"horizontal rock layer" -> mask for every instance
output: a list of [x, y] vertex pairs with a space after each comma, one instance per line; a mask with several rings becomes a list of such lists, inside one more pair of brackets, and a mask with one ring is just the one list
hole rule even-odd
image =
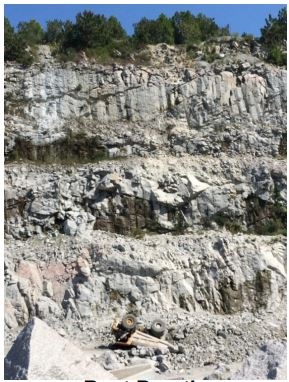
[[[130, 64], [126, 66], [115, 65], [111, 68], [90, 64], [57, 64], [49, 59], [27, 70], [8, 66], [5, 71], [5, 86], [6, 148], [7, 158], [11, 160], [19, 157], [38, 161], [61, 160], [61, 153], [56, 142], [60, 142], [72, 152], [80, 137], [89, 137], [91, 144], [97, 151], [86, 151], [84, 147], [77, 158], [75, 152], [70, 159], [78, 161], [96, 159], [103, 148], [108, 156], [142, 155], [146, 152], [166, 151], [174, 155], [182, 153], [197, 154], [216, 154], [220, 152], [278, 156], [282, 150], [286, 136], [286, 71], [266, 65], [259, 61], [229, 64], [222, 60], [211, 65], [201, 61], [194, 62], [189, 68], [180, 64], [173, 66], [167, 65], [159, 69], [134, 66]], [[49, 151], [48, 155], [44, 156], [45, 149]]]
[[268, 220], [280, 223], [280, 229], [286, 224], [286, 181], [285, 162], [250, 158], [231, 159], [224, 157], [220, 159], [201, 158], [197, 160], [186, 156], [181, 159], [162, 157], [157, 159], [135, 160], [133, 166], [129, 160], [104, 164], [100, 166], [88, 165], [78, 168], [71, 167], [67, 168], [52, 167], [48, 169], [22, 165], [6, 167], [5, 199], [6, 233], [16, 238], [31, 236], [35, 233], [55, 232], [56, 231], [70, 235], [80, 234], [90, 229], [98, 229], [132, 235], [139, 235], [146, 231], [164, 232], [171, 231], [181, 233], [189, 229], [197, 230], [212, 227], [225, 227], [235, 232], [244, 230], [259, 231]]
[[7, 297], [6, 324], [11, 327], [25, 322], [30, 314], [36, 314], [43, 319], [49, 315], [60, 318], [68, 314], [83, 318], [96, 317], [101, 314], [111, 314], [116, 306], [125, 309], [132, 305], [145, 315], [146, 310], [158, 312], [158, 308], [167, 311], [176, 307], [192, 312], [206, 310], [217, 313], [235, 313], [243, 311], [258, 311], [262, 309], [273, 311], [284, 302], [286, 281], [285, 240], [243, 235], [218, 234], [211, 231], [204, 235], [188, 235], [177, 237], [166, 235], [148, 238], [143, 241], [105, 234], [97, 231], [84, 240], [75, 238], [74, 240], [62, 236], [46, 244], [41, 240], [29, 239], [17, 249], [18, 244], [7, 243], [6, 249], [8, 260], [6, 266]]

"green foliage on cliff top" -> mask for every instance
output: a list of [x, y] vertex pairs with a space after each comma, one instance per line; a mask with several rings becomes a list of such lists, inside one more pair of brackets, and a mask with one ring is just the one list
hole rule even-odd
[[[75, 22], [56, 20], [47, 21], [46, 31], [42, 29], [41, 25], [35, 20], [19, 23], [15, 32], [9, 21], [5, 17], [5, 43], [5, 61], [15, 61], [27, 64], [33, 62], [33, 56], [27, 51], [37, 44], [46, 43], [53, 45], [56, 53], [64, 57], [71, 57], [71, 52], [86, 51], [91, 56], [108, 58], [127, 57], [131, 53], [147, 44], [155, 44], [160, 43], [190, 45], [206, 41], [212, 38], [229, 35], [229, 25], [222, 27], [218, 26], [214, 19], [201, 14], [194, 15], [189, 11], [177, 12], [170, 18], [161, 13], [156, 19], [143, 18], [138, 22], [134, 24], [134, 33], [131, 37], [127, 35], [123, 27], [116, 17], [112, 16], [108, 18], [103, 15], [94, 13], [90, 11], [85, 11], [76, 15]], [[276, 19], [270, 15], [265, 21], [265, 25], [261, 30], [261, 42], [267, 51], [267, 61], [277, 65], [286, 65], [285, 43], [287, 39], [287, 12], [285, 6], [279, 13]], [[246, 33], [243, 38], [252, 38]], [[115, 54], [116, 50], [120, 52], [120, 56]]]
[[23, 35], [16, 33], [15, 32], [8, 19], [5, 16], [4, 23], [4, 34], [5, 38], [4, 45], [4, 61], [16, 61], [24, 65], [30, 65], [33, 61], [33, 57], [27, 50], [27, 44], [24, 39]]

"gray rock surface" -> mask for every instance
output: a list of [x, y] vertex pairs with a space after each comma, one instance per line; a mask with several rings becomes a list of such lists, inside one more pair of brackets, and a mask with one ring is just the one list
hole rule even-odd
[[33, 318], [24, 328], [17, 338], [13, 346], [5, 358], [5, 379], [21, 380], [26, 379], [32, 380], [53, 379], [106, 379], [115, 379], [114, 376], [88, 357], [83, 351], [62, 337], [41, 320], [37, 318]]
[[210, 227], [211, 223], [242, 231], [254, 231], [262, 224], [264, 217], [274, 216], [276, 208], [285, 208], [287, 192], [286, 160], [278, 160], [249, 157], [228, 158], [224, 155], [219, 158], [194, 158], [186, 155], [181, 158], [163, 157], [142, 159], [135, 158], [133, 167], [130, 160], [104, 163], [100, 166], [92, 165], [85, 165], [79, 168], [51, 167], [40, 168], [32, 165], [6, 165], [5, 190], [6, 233], [16, 238], [26, 237], [43, 232], [56, 231], [72, 236], [94, 229], [98, 229], [132, 235], [147, 231], [163, 232], [170, 231], [181, 233], [189, 229], [196, 231]]
[[[130, 303], [143, 308], [170, 310], [176, 306], [191, 312], [206, 310], [219, 313], [236, 313], [244, 310], [255, 311], [261, 308], [273, 311], [285, 301], [286, 270], [286, 255], [285, 240], [281, 238], [275, 239], [248, 235], [232, 235], [227, 232], [187, 235], [171, 237], [170, 235], [148, 236], [143, 240], [139, 240], [96, 231], [92, 231], [86, 237], [73, 240], [63, 235], [51, 241], [49, 247], [40, 240], [28, 240], [21, 245], [21, 253], [24, 258], [29, 255], [30, 259], [21, 260], [14, 270], [15, 283], [7, 281], [7, 300], [15, 310], [15, 318], [17, 319], [18, 299], [24, 303], [30, 312], [36, 311], [43, 316], [46, 312], [56, 317], [75, 308], [81, 316], [97, 316], [108, 302], [110, 309], [115, 305], [124, 309]], [[7, 257], [18, 259], [19, 253], [13, 240], [6, 244]], [[49, 298], [43, 286], [44, 281], [49, 281], [53, 295]], [[84, 260], [80, 253], [86, 250], [85, 268], [79, 266]], [[45, 264], [45, 257], [50, 258], [49, 264]], [[15, 293], [19, 296], [17, 300], [13, 297]], [[31, 254], [31, 247], [36, 251]]]
[[271, 341], [261, 347], [250, 355], [246, 360], [242, 366], [241, 370], [236, 373], [232, 376], [232, 379], [241, 380], [274, 380], [272, 379], [281, 380], [287, 380], [287, 347], [285, 343]]

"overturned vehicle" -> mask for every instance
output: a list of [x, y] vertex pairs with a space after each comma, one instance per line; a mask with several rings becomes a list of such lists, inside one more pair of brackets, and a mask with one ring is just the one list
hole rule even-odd
[[140, 347], [138, 346], [153, 348], [168, 348], [171, 350], [175, 350], [175, 347], [163, 338], [166, 331], [166, 325], [161, 319], [157, 319], [153, 321], [149, 327], [138, 321], [136, 317], [132, 314], [128, 314], [123, 317], [121, 321], [119, 322], [114, 321], [111, 327], [111, 330], [114, 335], [116, 339], [116, 345], [123, 347]]

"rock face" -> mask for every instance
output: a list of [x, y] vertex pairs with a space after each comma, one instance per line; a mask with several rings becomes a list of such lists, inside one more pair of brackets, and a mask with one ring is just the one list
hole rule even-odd
[[[5, 68], [6, 152], [9, 159], [20, 157], [40, 162], [46, 162], [63, 159], [69, 154], [74, 160], [91, 160], [104, 152], [110, 156], [125, 156], [134, 153], [141, 155], [162, 150], [174, 154], [186, 153], [193, 154], [215, 154], [220, 152], [244, 154], [277, 156], [286, 133], [286, 71], [269, 66], [256, 59], [251, 65], [237, 64], [241, 58], [237, 57], [231, 62], [221, 60], [212, 64], [196, 60], [189, 68], [181, 64], [172, 67], [167, 65], [160, 69], [137, 67], [131, 64], [124, 66], [115, 65], [111, 68], [90, 64], [58, 64], [49, 59], [27, 70], [23, 70], [14, 66]], [[63, 146], [69, 148], [68, 152], [63, 152]]]
[[42, 321], [37, 318], [33, 318], [25, 327], [16, 340], [13, 346], [5, 358], [5, 380], [11, 379], [15, 380], [32, 379], [30, 380], [53, 379], [91, 379], [95, 378], [104, 379], [115, 379], [113, 375], [108, 372], [95, 362], [89, 359], [85, 353], [67, 340], [62, 337]]
[[[6, 232], [15, 237], [27, 237], [34, 233], [54, 229], [71, 236], [92, 228], [126, 234], [144, 230], [160, 232], [173, 231], [180, 232], [187, 228], [204, 228], [214, 222], [227, 228], [260, 231], [260, 226], [269, 219], [277, 219], [280, 226], [285, 225], [286, 179], [285, 161], [279, 160], [286, 151], [286, 71], [267, 65], [249, 55], [247, 64], [220, 60], [212, 64], [196, 60], [189, 69], [180, 63], [174, 67], [166, 65], [162, 69], [115, 65], [111, 68], [88, 64], [60, 64], [48, 59], [26, 71], [12, 66], [5, 69], [6, 126], [5, 131], [7, 160], [28, 160], [40, 163], [74, 163], [116, 158], [115, 163], [60, 170], [54, 167], [44, 170], [22, 166], [7, 167], [5, 189]], [[142, 161], [143, 156], [152, 158]]]
[[[286, 302], [286, 279], [285, 240], [279, 237], [277, 241], [269, 237], [262, 237], [247, 235], [232, 235], [226, 232], [177, 236], [163, 235], [140, 240], [91, 231], [84, 240], [80, 238], [61, 238], [46, 245], [41, 239], [37, 241], [32, 240], [22, 243], [20, 251], [12, 241], [6, 245], [7, 256], [13, 261], [7, 267], [6, 274], [7, 308], [5, 317], [7, 324], [12, 327], [15, 320], [21, 325], [26, 321], [29, 314], [58, 319], [65, 317], [72, 317], [93, 320], [103, 314], [110, 315], [116, 310], [123, 311], [133, 308], [146, 316], [146, 310], [157, 313], [160, 309], [166, 311], [177, 308], [193, 313], [205, 310], [214, 313], [232, 314], [245, 311], [258, 312], [263, 309], [267, 311], [276, 311]], [[81, 253], [89, 251], [85, 261]], [[31, 246], [35, 249], [31, 253]]]
[[286, 70], [265, 64], [259, 47], [254, 54], [247, 45], [231, 40], [218, 42], [217, 59], [210, 64], [200, 59], [190, 60], [185, 53], [164, 44], [146, 49], [154, 66], [134, 64], [103, 66], [88, 61], [77, 63], [58, 63], [49, 55], [49, 48], [42, 48], [38, 63], [27, 69], [9, 63], [5, 69], [5, 306], [6, 344], [10, 347], [14, 337], [31, 317], [38, 317], [55, 329], [88, 346], [92, 343], [108, 346], [113, 340], [109, 334], [111, 321], [130, 311], [149, 324], [153, 318], [163, 318], [168, 324], [167, 338], [181, 348], [177, 354], [154, 355], [145, 350], [130, 353], [115, 353], [114, 363], [125, 365], [137, 354], [158, 362], [158, 372], [163, 373], [172, 368], [178, 370], [218, 363], [240, 362], [251, 351], [266, 341], [283, 341], [286, 331], [286, 222], [287, 218], [286, 129]]

